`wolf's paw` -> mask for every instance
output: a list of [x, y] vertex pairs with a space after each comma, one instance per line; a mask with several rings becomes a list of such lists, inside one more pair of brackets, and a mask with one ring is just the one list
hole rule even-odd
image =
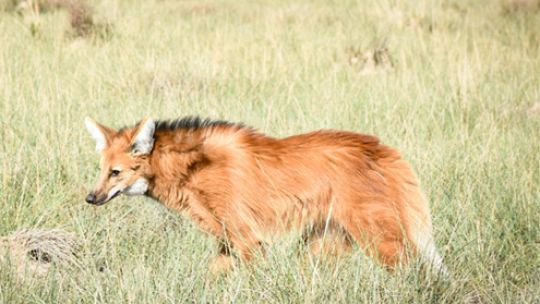
[[235, 261], [233, 257], [232, 256], [224, 255], [220, 255], [215, 258], [215, 259], [210, 265], [209, 269], [209, 273], [213, 276], [217, 276], [228, 273], [232, 270], [235, 265]]

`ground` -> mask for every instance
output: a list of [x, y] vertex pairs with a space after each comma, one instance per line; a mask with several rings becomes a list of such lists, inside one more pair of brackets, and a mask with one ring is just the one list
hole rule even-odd
[[[0, 303], [77, 303], [81, 302], [136, 303], [196, 302], [283, 303], [540, 303], [540, 111], [540, 11], [531, 1], [468, 0], [460, 1], [244, 1], [104, 0], [90, 3], [96, 28], [80, 34], [71, 28], [68, 13], [63, 8], [25, 14], [5, 4], [0, 14], [0, 236], [28, 228], [60, 228], [73, 232], [82, 241], [79, 255], [86, 267], [75, 271], [52, 270], [46, 278], [23, 283], [3, 266], [0, 272]], [[398, 148], [417, 171], [432, 208], [435, 239], [454, 279], [445, 284], [421, 273], [417, 262], [389, 274], [357, 250], [337, 261], [305, 259], [305, 250], [291, 234], [267, 249], [267, 257], [237, 268], [227, 276], [208, 278], [208, 266], [217, 250], [212, 239], [198, 231], [191, 222], [145, 198], [120, 198], [101, 208], [84, 203], [86, 192], [94, 183], [99, 170], [93, 142], [82, 122], [86, 115], [114, 127], [132, 124], [145, 116], [164, 118], [192, 115], [242, 122], [277, 137], [324, 128], [345, 129], [376, 135], [385, 143]]]

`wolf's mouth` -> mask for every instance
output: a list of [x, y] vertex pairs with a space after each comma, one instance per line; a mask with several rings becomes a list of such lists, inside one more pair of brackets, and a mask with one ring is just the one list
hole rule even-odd
[[122, 192], [123, 191], [119, 190], [113, 194], [107, 201], [109, 201], [113, 199], [122, 193]]
[[117, 190], [114, 194], [108, 197], [106, 197], [102, 200], [96, 202], [95, 204], [96, 206], [100, 206], [103, 205], [116, 197], [122, 193], [122, 191], [121, 190]]

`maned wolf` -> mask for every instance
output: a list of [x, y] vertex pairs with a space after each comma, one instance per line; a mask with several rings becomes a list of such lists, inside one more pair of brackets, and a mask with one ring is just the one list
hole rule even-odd
[[330, 235], [335, 248], [349, 248], [354, 241], [370, 255], [389, 268], [407, 262], [407, 248], [418, 255], [438, 272], [447, 273], [433, 241], [429, 207], [420, 189], [417, 178], [407, 163], [396, 150], [381, 144], [376, 137], [343, 131], [325, 130], [279, 139], [267, 136], [240, 124], [189, 117], [171, 121], [156, 121], [146, 118], [134, 126], [117, 131], [99, 124], [87, 117], [85, 125], [97, 143], [96, 149], [101, 153], [101, 171], [98, 183], [85, 199], [89, 204], [102, 205], [120, 194], [133, 195], [146, 195], [159, 201], [169, 208], [184, 212], [204, 230], [218, 238], [221, 252], [213, 266], [219, 272], [232, 264], [230, 248], [234, 249], [242, 260], [247, 260], [274, 234], [289, 229], [301, 229], [316, 250], [324, 250], [319, 241]]

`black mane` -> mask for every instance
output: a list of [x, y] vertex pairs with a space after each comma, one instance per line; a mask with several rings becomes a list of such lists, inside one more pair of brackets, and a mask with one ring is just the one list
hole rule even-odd
[[233, 126], [244, 127], [244, 125], [242, 124], [233, 123], [228, 121], [222, 120], [202, 119], [196, 116], [188, 116], [182, 118], [171, 120], [160, 120], [156, 121], [156, 131], [162, 131], [182, 129], [196, 129], [208, 127], [221, 126]]

